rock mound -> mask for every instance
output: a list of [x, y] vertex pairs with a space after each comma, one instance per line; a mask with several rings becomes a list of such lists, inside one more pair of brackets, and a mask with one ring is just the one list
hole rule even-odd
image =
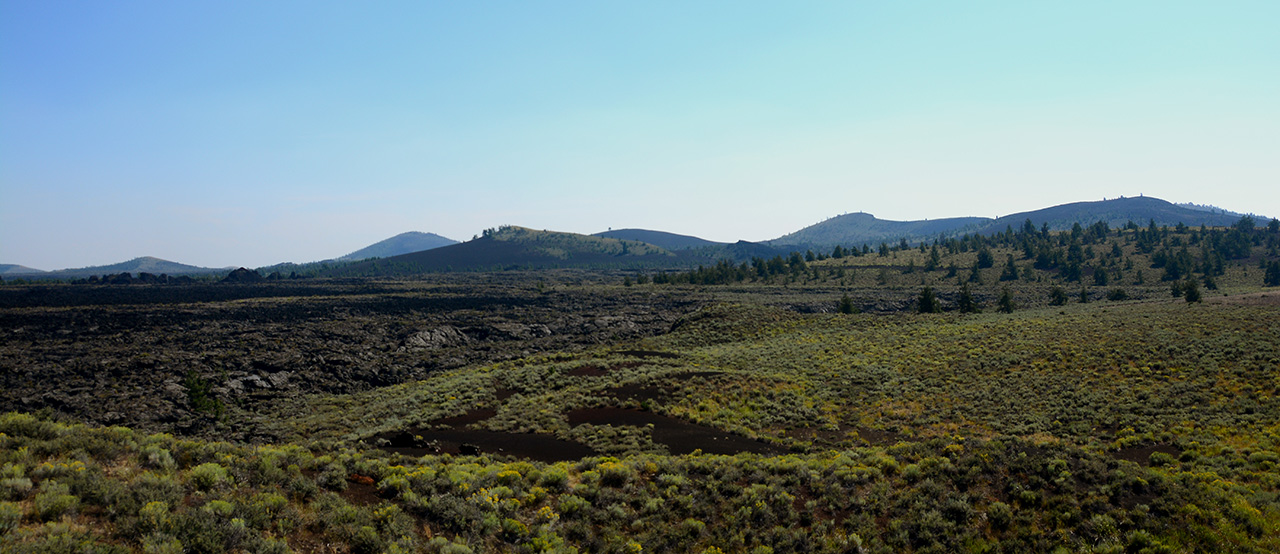
[[224, 283], [259, 283], [265, 279], [257, 271], [248, 269], [244, 267], [240, 267], [229, 274], [221, 281]]

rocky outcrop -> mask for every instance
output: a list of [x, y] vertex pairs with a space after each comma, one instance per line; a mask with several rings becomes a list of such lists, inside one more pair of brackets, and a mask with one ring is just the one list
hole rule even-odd
[[616, 340], [628, 340], [667, 331], [676, 318], [694, 306], [682, 297], [642, 291], [603, 295], [588, 287], [547, 294], [513, 285], [503, 275], [448, 276], [440, 286], [423, 288], [421, 282], [396, 283], [292, 281], [241, 287], [207, 284], [155, 287], [62, 287], [42, 296], [38, 287], [5, 286], [0, 299], [0, 410], [47, 411], [84, 421], [180, 434], [246, 440], [276, 440], [274, 427], [253, 425], [252, 412], [281, 401], [319, 393], [343, 394], [426, 378], [433, 372], [487, 364], [545, 352], [573, 351]]
[[265, 280], [257, 271], [248, 269], [244, 267], [240, 267], [227, 275], [221, 282], [226, 283], [259, 283]]
[[470, 341], [469, 337], [454, 327], [446, 325], [432, 329], [420, 331], [411, 335], [404, 340], [404, 348], [411, 350], [431, 350], [462, 345]]

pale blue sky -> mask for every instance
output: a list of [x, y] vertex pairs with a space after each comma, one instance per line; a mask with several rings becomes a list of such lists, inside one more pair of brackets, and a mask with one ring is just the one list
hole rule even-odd
[[203, 266], [258, 265], [336, 257], [405, 230], [429, 231], [462, 240], [500, 223], [586, 233], [628, 227], [658, 229], [717, 240], [768, 240], [843, 212], [866, 211], [887, 219], [996, 216], [1068, 202], [1138, 194], [1270, 215], [1280, 214], [1280, 2], [546, 2], [0, 2], [0, 261], [47, 269], [107, 264], [146, 254]]

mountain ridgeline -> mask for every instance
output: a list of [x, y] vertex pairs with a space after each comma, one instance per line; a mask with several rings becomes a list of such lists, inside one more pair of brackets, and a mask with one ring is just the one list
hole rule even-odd
[[959, 236], [964, 234], [987, 235], [1018, 228], [1029, 220], [1038, 228], [1047, 225], [1049, 230], [1066, 230], [1078, 223], [1085, 226], [1102, 221], [1113, 227], [1121, 227], [1130, 222], [1146, 225], [1153, 221], [1159, 226], [1175, 226], [1180, 223], [1189, 226], [1226, 227], [1241, 219], [1236, 215], [1186, 208], [1156, 198], [1138, 197], [1088, 202], [1077, 202], [994, 218], [968, 217], [913, 221], [898, 221], [880, 220], [867, 213], [848, 214], [835, 217], [768, 242], [773, 246], [786, 250], [828, 250], [836, 245], [875, 245], [881, 242], [896, 242], [904, 239], [912, 243]]
[[686, 250], [700, 248], [722, 246], [726, 244], [707, 240], [697, 237], [644, 229], [626, 229], [612, 230], [595, 234], [592, 236], [643, 242], [657, 246], [671, 251]]
[[[646, 229], [616, 229], [589, 235], [506, 226], [486, 231], [482, 237], [462, 243], [431, 233], [411, 232], [400, 234], [338, 258], [303, 264], [284, 263], [258, 268], [259, 274], [304, 277], [403, 276], [431, 272], [571, 268], [621, 269], [684, 269], [727, 261], [737, 263], [786, 258], [793, 252], [831, 252], [838, 246], [852, 251], [879, 250], [885, 245], [898, 247], [971, 236], [990, 236], [1030, 225], [1041, 231], [1060, 231], [1101, 222], [1112, 228], [1136, 225], [1229, 227], [1241, 219], [1238, 213], [1177, 205], [1156, 198], [1139, 197], [1067, 204], [995, 218], [965, 217], [909, 221], [882, 220], [863, 212], [841, 215], [766, 242], [721, 243], [691, 236]], [[205, 268], [146, 257], [119, 264], [48, 272], [12, 265], [0, 266], [0, 274], [7, 278], [44, 279], [79, 279], [94, 275], [141, 273], [177, 275], [225, 275], [231, 268]]]
[[337, 258], [337, 261], [353, 261], [371, 258], [378, 258], [389, 257], [432, 249], [457, 244], [457, 241], [432, 233], [427, 233], [412, 231], [394, 236], [353, 252], [344, 256]]
[[1237, 215], [1182, 207], [1155, 198], [1141, 197], [1068, 204], [995, 218], [968, 217], [913, 221], [887, 221], [865, 213], [842, 215], [764, 243], [720, 243], [696, 237], [646, 229], [611, 230], [591, 235], [534, 230], [510, 226], [488, 231], [476, 240], [426, 251], [361, 262], [321, 272], [319, 276], [400, 276], [426, 272], [564, 268], [631, 269], [674, 269], [732, 263], [737, 267], [791, 261], [792, 252], [829, 253], [838, 245], [849, 252], [880, 251], [885, 244], [891, 247], [960, 238], [986, 236], [1032, 227], [1038, 231], [1070, 230], [1076, 224], [1086, 227], [1101, 222], [1113, 229], [1133, 225], [1230, 227], [1240, 219]]
[[11, 268], [2, 274], [15, 277], [31, 279], [83, 279], [91, 276], [106, 275], [131, 274], [135, 275], [144, 274], [178, 276], [214, 275], [228, 272], [233, 268], [213, 268], [194, 266], [148, 256], [144, 256], [115, 264], [49, 271], [42, 271], [20, 266], [5, 266]]
[[671, 251], [645, 242], [550, 231], [541, 231], [514, 226], [486, 230], [482, 236], [470, 241], [434, 249], [356, 263], [331, 270], [322, 275], [332, 277], [401, 276], [428, 272], [533, 269], [547, 269], [571, 267], [610, 268], [641, 267], [666, 267], [675, 256]]

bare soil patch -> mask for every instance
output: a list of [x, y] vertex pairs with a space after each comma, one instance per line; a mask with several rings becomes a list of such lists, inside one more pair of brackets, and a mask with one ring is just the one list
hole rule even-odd
[[566, 375], [572, 376], [589, 377], [598, 377], [606, 375], [608, 372], [604, 369], [597, 366], [587, 365], [589, 366], [581, 366], [568, 371]]
[[871, 429], [860, 427], [855, 427], [856, 432], [858, 433], [859, 437], [871, 444], [879, 446], [893, 445], [902, 440], [902, 435], [892, 431]]
[[458, 429], [433, 430], [428, 429], [418, 429], [380, 435], [376, 438], [388, 441], [381, 446], [383, 450], [414, 456], [445, 454], [464, 455], [486, 454], [511, 456], [546, 462], [571, 461], [596, 455], [593, 449], [576, 442], [559, 439], [551, 435], [499, 432], [486, 430]]
[[350, 503], [360, 505], [371, 505], [376, 504], [382, 501], [377, 489], [370, 477], [353, 474], [348, 479], [348, 486], [338, 494]]
[[703, 453], [731, 455], [746, 452], [770, 455], [782, 454], [786, 452], [784, 448], [730, 433], [722, 430], [651, 412], [618, 408], [603, 407], [575, 410], [567, 414], [570, 425], [588, 424], [644, 427], [652, 424], [652, 438], [654, 442], [665, 445], [672, 454], [688, 454], [700, 449]]
[[1155, 445], [1137, 446], [1123, 448], [1109, 454], [1114, 458], [1131, 461], [1146, 466], [1151, 466], [1150, 458], [1153, 453], [1160, 452], [1171, 455], [1176, 458], [1183, 452], [1178, 448], [1172, 445], [1164, 444], [1153, 444]]

